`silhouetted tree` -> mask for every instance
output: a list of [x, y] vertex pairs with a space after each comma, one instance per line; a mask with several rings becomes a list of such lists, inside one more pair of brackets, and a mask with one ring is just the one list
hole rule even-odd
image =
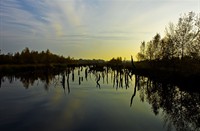
[[140, 51], [137, 55], [137, 59], [140, 61], [145, 60], [145, 41], [143, 41], [142, 43], [141, 41]]
[[153, 59], [154, 51], [153, 43], [154, 42], [150, 41], [148, 42], [147, 43], [146, 56], [147, 59], [152, 60]]
[[122, 63], [122, 57], [118, 57], [116, 58], [112, 58], [108, 63], [112, 65], [121, 65]]
[[190, 44], [194, 42], [196, 38], [199, 35], [200, 31], [200, 24], [198, 20], [199, 19], [195, 19], [195, 13], [193, 12], [189, 12], [188, 14], [184, 14], [181, 18], [180, 17], [178, 23], [175, 30], [176, 34], [176, 43], [179, 50], [178, 51], [179, 54], [182, 59], [187, 52], [186, 47]]
[[160, 54], [160, 50], [161, 46], [160, 45], [160, 41], [161, 37], [160, 34], [157, 33], [153, 38], [152, 45], [153, 43], [152, 51], [153, 49], [153, 59], [160, 59], [161, 58]]
[[[184, 15], [180, 17], [177, 24], [169, 23], [169, 25], [166, 29], [165, 37], [161, 38], [161, 36], [157, 33], [153, 38], [153, 39], [148, 42], [145, 48], [144, 43], [143, 41], [141, 44], [140, 52], [137, 55], [138, 60], [143, 60], [147, 59], [150, 60], [161, 59], [159, 60], [166, 59], [181, 58], [182, 60], [185, 56], [186, 57], [194, 59], [199, 59], [200, 57], [200, 29], [200, 17], [193, 12], [189, 12], [188, 14], [184, 14]], [[146, 53], [144, 55], [144, 49]]]

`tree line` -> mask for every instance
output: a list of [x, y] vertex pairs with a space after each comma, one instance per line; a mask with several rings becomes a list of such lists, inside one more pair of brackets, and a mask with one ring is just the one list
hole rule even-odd
[[179, 18], [177, 23], [176, 24], [172, 23], [169, 23], [168, 27], [166, 27], [165, 32], [165, 36], [161, 38], [160, 34], [157, 33], [150, 41], [146, 42], [145, 41], [141, 42], [140, 51], [137, 55], [137, 59], [140, 61], [149, 60], [169, 60], [176, 59], [181, 60], [185, 59], [200, 60], [200, 14], [197, 14], [193, 12], [188, 12], [190, 13], [184, 14]]
[[23, 52], [18, 52], [14, 54], [9, 53], [7, 54], [0, 54], [0, 64], [55, 64], [53, 63], [59, 64], [70, 63], [74, 60], [73, 59], [69, 57], [65, 58], [66, 57], [61, 56], [51, 53], [49, 49], [48, 49], [45, 51], [40, 52], [31, 50], [30, 52], [29, 48], [26, 47], [26, 48], [21, 51]]
[[113, 66], [122, 66], [123, 61], [122, 58], [123, 57], [112, 58], [111, 60], [107, 61], [102, 60], [100, 59], [96, 60], [96, 59], [91, 60], [79, 59], [77, 60], [73, 58], [69, 57], [65, 58], [64, 56], [61, 56], [51, 53], [49, 49], [45, 50], [47, 51], [42, 51], [40, 52], [32, 50], [31, 52], [27, 46], [26, 48], [21, 51], [22, 52], [17, 52], [13, 54], [11, 53], [4, 54], [0, 54], [0, 65], [7, 64], [17, 64], [21, 65], [32, 64], [65, 64], [77, 66], [84, 65], [99, 65], [106, 66], [104, 65]]

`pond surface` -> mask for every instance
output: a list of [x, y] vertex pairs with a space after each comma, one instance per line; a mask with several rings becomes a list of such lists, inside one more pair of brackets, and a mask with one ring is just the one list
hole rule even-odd
[[67, 131], [84, 131], [127, 131], [131, 130], [138, 131], [165, 131], [169, 130], [173, 131], [186, 130], [200, 130], [200, 94], [196, 92], [185, 91], [174, 85], [159, 83], [148, 78], [132, 74], [127, 70], [116, 70], [106, 69], [102, 71], [91, 70], [87, 67], [82, 68], [70, 68], [63, 70], [29, 71], [31, 72], [11, 74], [5, 76], [1, 75], [0, 90], [0, 131], [14, 131]]

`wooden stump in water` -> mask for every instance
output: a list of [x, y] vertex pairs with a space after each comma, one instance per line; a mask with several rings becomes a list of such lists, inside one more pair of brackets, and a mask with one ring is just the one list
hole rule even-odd
[[133, 67], [133, 69], [136, 69], [136, 67], [133, 61], [133, 57], [131, 55], [131, 63]]

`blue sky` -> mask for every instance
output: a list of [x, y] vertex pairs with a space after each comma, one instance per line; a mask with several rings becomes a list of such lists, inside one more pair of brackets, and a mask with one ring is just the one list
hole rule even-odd
[[123, 58], [130, 59], [130, 54], [135, 56], [139, 49], [142, 40], [149, 41], [157, 32], [164, 36], [164, 31], [169, 22], [176, 23], [181, 14], [191, 11], [198, 13], [200, 12], [200, 0], [0, 0], [0, 48], [2, 53], [15, 52], [20, 51], [26, 47], [28, 47], [32, 50], [36, 50], [40, 51], [48, 49], [54, 53], [66, 56], [71, 56], [77, 58], [91, 58], [110, 59], [113, 57], [122, 56]]

